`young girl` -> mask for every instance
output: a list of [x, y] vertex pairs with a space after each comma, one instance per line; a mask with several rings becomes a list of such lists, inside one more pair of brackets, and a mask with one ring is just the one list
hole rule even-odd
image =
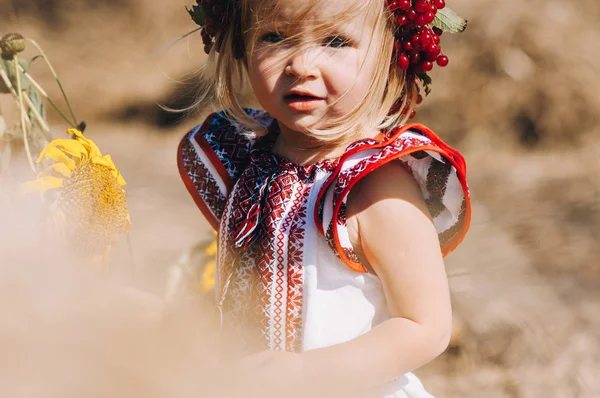
[[[377, 397], [431, 397], [411, 371], [439, 356], [447, 346], [451, 331], [451, 307], [443, 256], [458, 246], [469, 226], [470, 208], [463, 157], [422, 125], [404, 123], [419, 100], [417, 78], [425, 82], [433, 60], [444, 67], [448, 59], [439, 54], [439, 30], [430, 28], [433, 11], [444, 7], [443, 1], [323, 0], [201, 0], [190, 13], [202, 27], [212, 85], [201, 98], [201, 104], [214, 97], [223, 109], [187, 134], [179, 146], [178, 161], [182, 179], [199, 208], [219, 234], [216, 291], [223, 329], [247, 356], [239, 362], [253, 374], [246, 396], [293, 396], [297, 386], [320, 386], [305, 396], [331, 395]], [[248, 82], [263, 110], [243, 109], [235, 94]]]

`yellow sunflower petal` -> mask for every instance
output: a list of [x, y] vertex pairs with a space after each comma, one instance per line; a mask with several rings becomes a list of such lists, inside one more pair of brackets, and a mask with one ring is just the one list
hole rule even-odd
[[54, 160], [57, 162], [65, 164], [69, 169], [73, 170], [76, 165], [75, 161], [66, 154], [61, 150], [51, 143], [43, 149], [37, 161], [39, 164], [44, 157]]
[[51, 175], [54, 171], [55, 172], [67, 178], [71, 177], [72, 173], [72, 172], [65, 164], [61, 163], [56, 163], [46, 168], [41, 174], [43, 176]]
[[32, 181], [27, 182], [20, 185], [20, 192], [25, 193], [40, 192], [58, 188], [63, 187], [63, 182], [60, 178], [49, 176], [44, 176]]
[[105, 155], [107, 156], [99, 157], [95, 157], [90, 160], [95, 164], [102, 165], [106, 167], [112, 171], [112, 170], [116, 170], [116, 167], [109, 155]]
[[83, 135], [83, 133], [76, 129], [68, 129], [67, 134], [76, 136], [78, 142], [80, 142], [88, 149], [90, 158], [99, 156], [98, 157], [102, 156], [101, 152], [98, 146], [94, 142]]
[[87, 148], [80, 142], [76, 140], [70, 139], [56, 139], [49, 143], [58, 149], [62, 150], [65, 153], [77, 159], [80, 159], [89, 157], [89, 152]]

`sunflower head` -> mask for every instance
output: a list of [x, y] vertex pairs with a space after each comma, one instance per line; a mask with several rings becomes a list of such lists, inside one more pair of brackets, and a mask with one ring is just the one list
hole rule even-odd
[[67, 134], [72, 135], [72, 139], [58, 139], [51, 142], [44, 148], [37, 161], [38, 164], [47, 159], [52, 163], [34, 180], [24, 185], [25, 191], [47, 191], [51, 190], [55, 192], [51, 205], [55, 223], [72, 246], [82, 252], [94, 255], [103, 253], [112, 245], [119, 235], [127, 230], [130, 225], [126, 196], [123, 187], [125, 182], [109, 155], [103, 156], [94, 142], [86, 137], [78, 130], [70, 129]]

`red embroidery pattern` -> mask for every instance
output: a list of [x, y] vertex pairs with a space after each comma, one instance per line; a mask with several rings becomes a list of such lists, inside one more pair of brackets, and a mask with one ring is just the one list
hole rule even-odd
[[[195, 138], [192, 131], [183, 140], [180, 146], [180, 154], [179, 161], [181, 166], [185, 171], [187, 180], [193, 185], [194, 193], [206, 205], [205, 214], [208, 209], [213, 219], [217, 221], [221, 217], [227, 197], [222, 194], [215, 180], [206, 167], [201, 161], [191, 141]], [[200, 204], [198, 200], [196, 202]]]
[[[276, 132], [253, 141], [241, 134], [238, 129], [220, 113], [209, 117], [201, 129], [197, 128], [185, 137], [180, 146], [179, 164], [183, 179], [197, 204], [219, 229], [218, 274], [217, 299], [223, 313], [223, 328], [239, 336], [239, 342], [249, 350], [270, 349], [297, 351], [302, 349], [302, 320], [305, 236], [307, 221], [322, 220], [326, 206], [334, 206], [333, 216], [324, 232], [327, 240], [336, 254], [353, 269], [360, 270], [360, 263], [347, 239], [345, 201], [348, 191], [365, 174], [400, 155], [413, 154], [402, 158], [408, 168], [419, 169], [419, 165], [410, 162], [426, 161], [430, 156], [426, 151], [441, 149], [453, 156], [459, 156], [427, 135], [422, 139], [410, 134], [402, 137], [394, 131], [384, 134], [385, 142], [369, 139], [357, 142], [349, 147], [339, 164], [335, 161], [324, 161], [310, 166], [299, 166], [270, 153]], [[455, 163], [432, 161], [423, 180], [429, 207], [434, 217], [446, 211], [444, 200], [449, 179]], [[440, 242], [450, 242], [468, 226], [469, 202], [465, 184], [465, 192], [458, 222], [440, 233]], [[306, 214], [316, 174], [328, 176], [327, 182], [320, 192], [315, 214]], [[249, 110], [249, 114], [266, 125], [274, 120], [267, 113]], [[349, 157], [360, 160], [352, 167], [344, 169], [344, 163]], [[325, 204], [325, 191], [333, 189], [333, 200]], [[458, 172], [464, 177], [464, 164], [456, 163]], [[217, 180], [225, 182], [226, 194], [218, 187]], [[216, 170], [217, 176], [208, 170]], [[203, 156], [197, 153], [199, 147]]]
[[302, 320], [303, 266], [304, 236], [307, 219], [307, 204], [311, 186], [301, 183], [298, 189], [295, 191], [293, 205], [282, 229], [288, 231], [288, 248], [287, 259], [288, 269], [287, 282], [286, 329], [286, 351], [301, 351], [301, 337], [300, 333]]
[[[255, 148], [251, 151], [249, 164], [235, 184], [230, 197], [231, 203], [225, 210], [221, 234], [228, 238], [221, 241], [226, 253], [225, 257], [235, 269], [219, 260], [220, 270], [228, 270], [221, 274], [224, 280], [229, 280], [229, 287], [222, 291], [228, 296], [225, 301], [228, 321], [242, 325], [255, 325], [261, 331], [263, 348], [281, 350], [300, 351], [302, 346], [302, 297], [304, 244], [303, 240], [307, 218], [307, 203], [316, 173], [330, 171], [336, 165], [328, 163], [307, 166], [297, 166], [271, 155], [269, 136], [258, 140]], [[251, 304], [235, 304], [231, 301], [242, 301], [241, 291], [248, 293], [248, 285], [253, 285], [255, 300], [251, 300]], [[249, 282], [252, 277], [248, 269], [253, 269], [255, 278]], [[238, 231], [245, 231], [239, 241]], [[239, 269], [246, 269], [243, 275]]]

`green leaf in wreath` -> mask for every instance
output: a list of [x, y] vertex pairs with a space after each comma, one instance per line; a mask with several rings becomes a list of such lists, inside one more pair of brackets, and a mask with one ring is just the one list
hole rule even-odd
[[438, 28], [445, 32], [456, 33], [462, 32], [466, 29], [467, 25], [467, 21], [458, 15], [450, 8], [446, 6], [446, 7], [437, 11], [435, 18], [432, 24], [433, 26]]
[[201, 6], [197, 5], [193, 5], [191, 10], [186, 7], [186, 9], [190, 15], [193, 21], [198, 25], [204, 27], [206, 23], [206, 16], [204, 10]]
[[432, 80], [430, 76], [425, 72], [420, 72], [416, 74], [417, 78], [421, 81], [421, 85], [425, 91], [426, 96], [430, 94], [431, 92], [431, 88]]

